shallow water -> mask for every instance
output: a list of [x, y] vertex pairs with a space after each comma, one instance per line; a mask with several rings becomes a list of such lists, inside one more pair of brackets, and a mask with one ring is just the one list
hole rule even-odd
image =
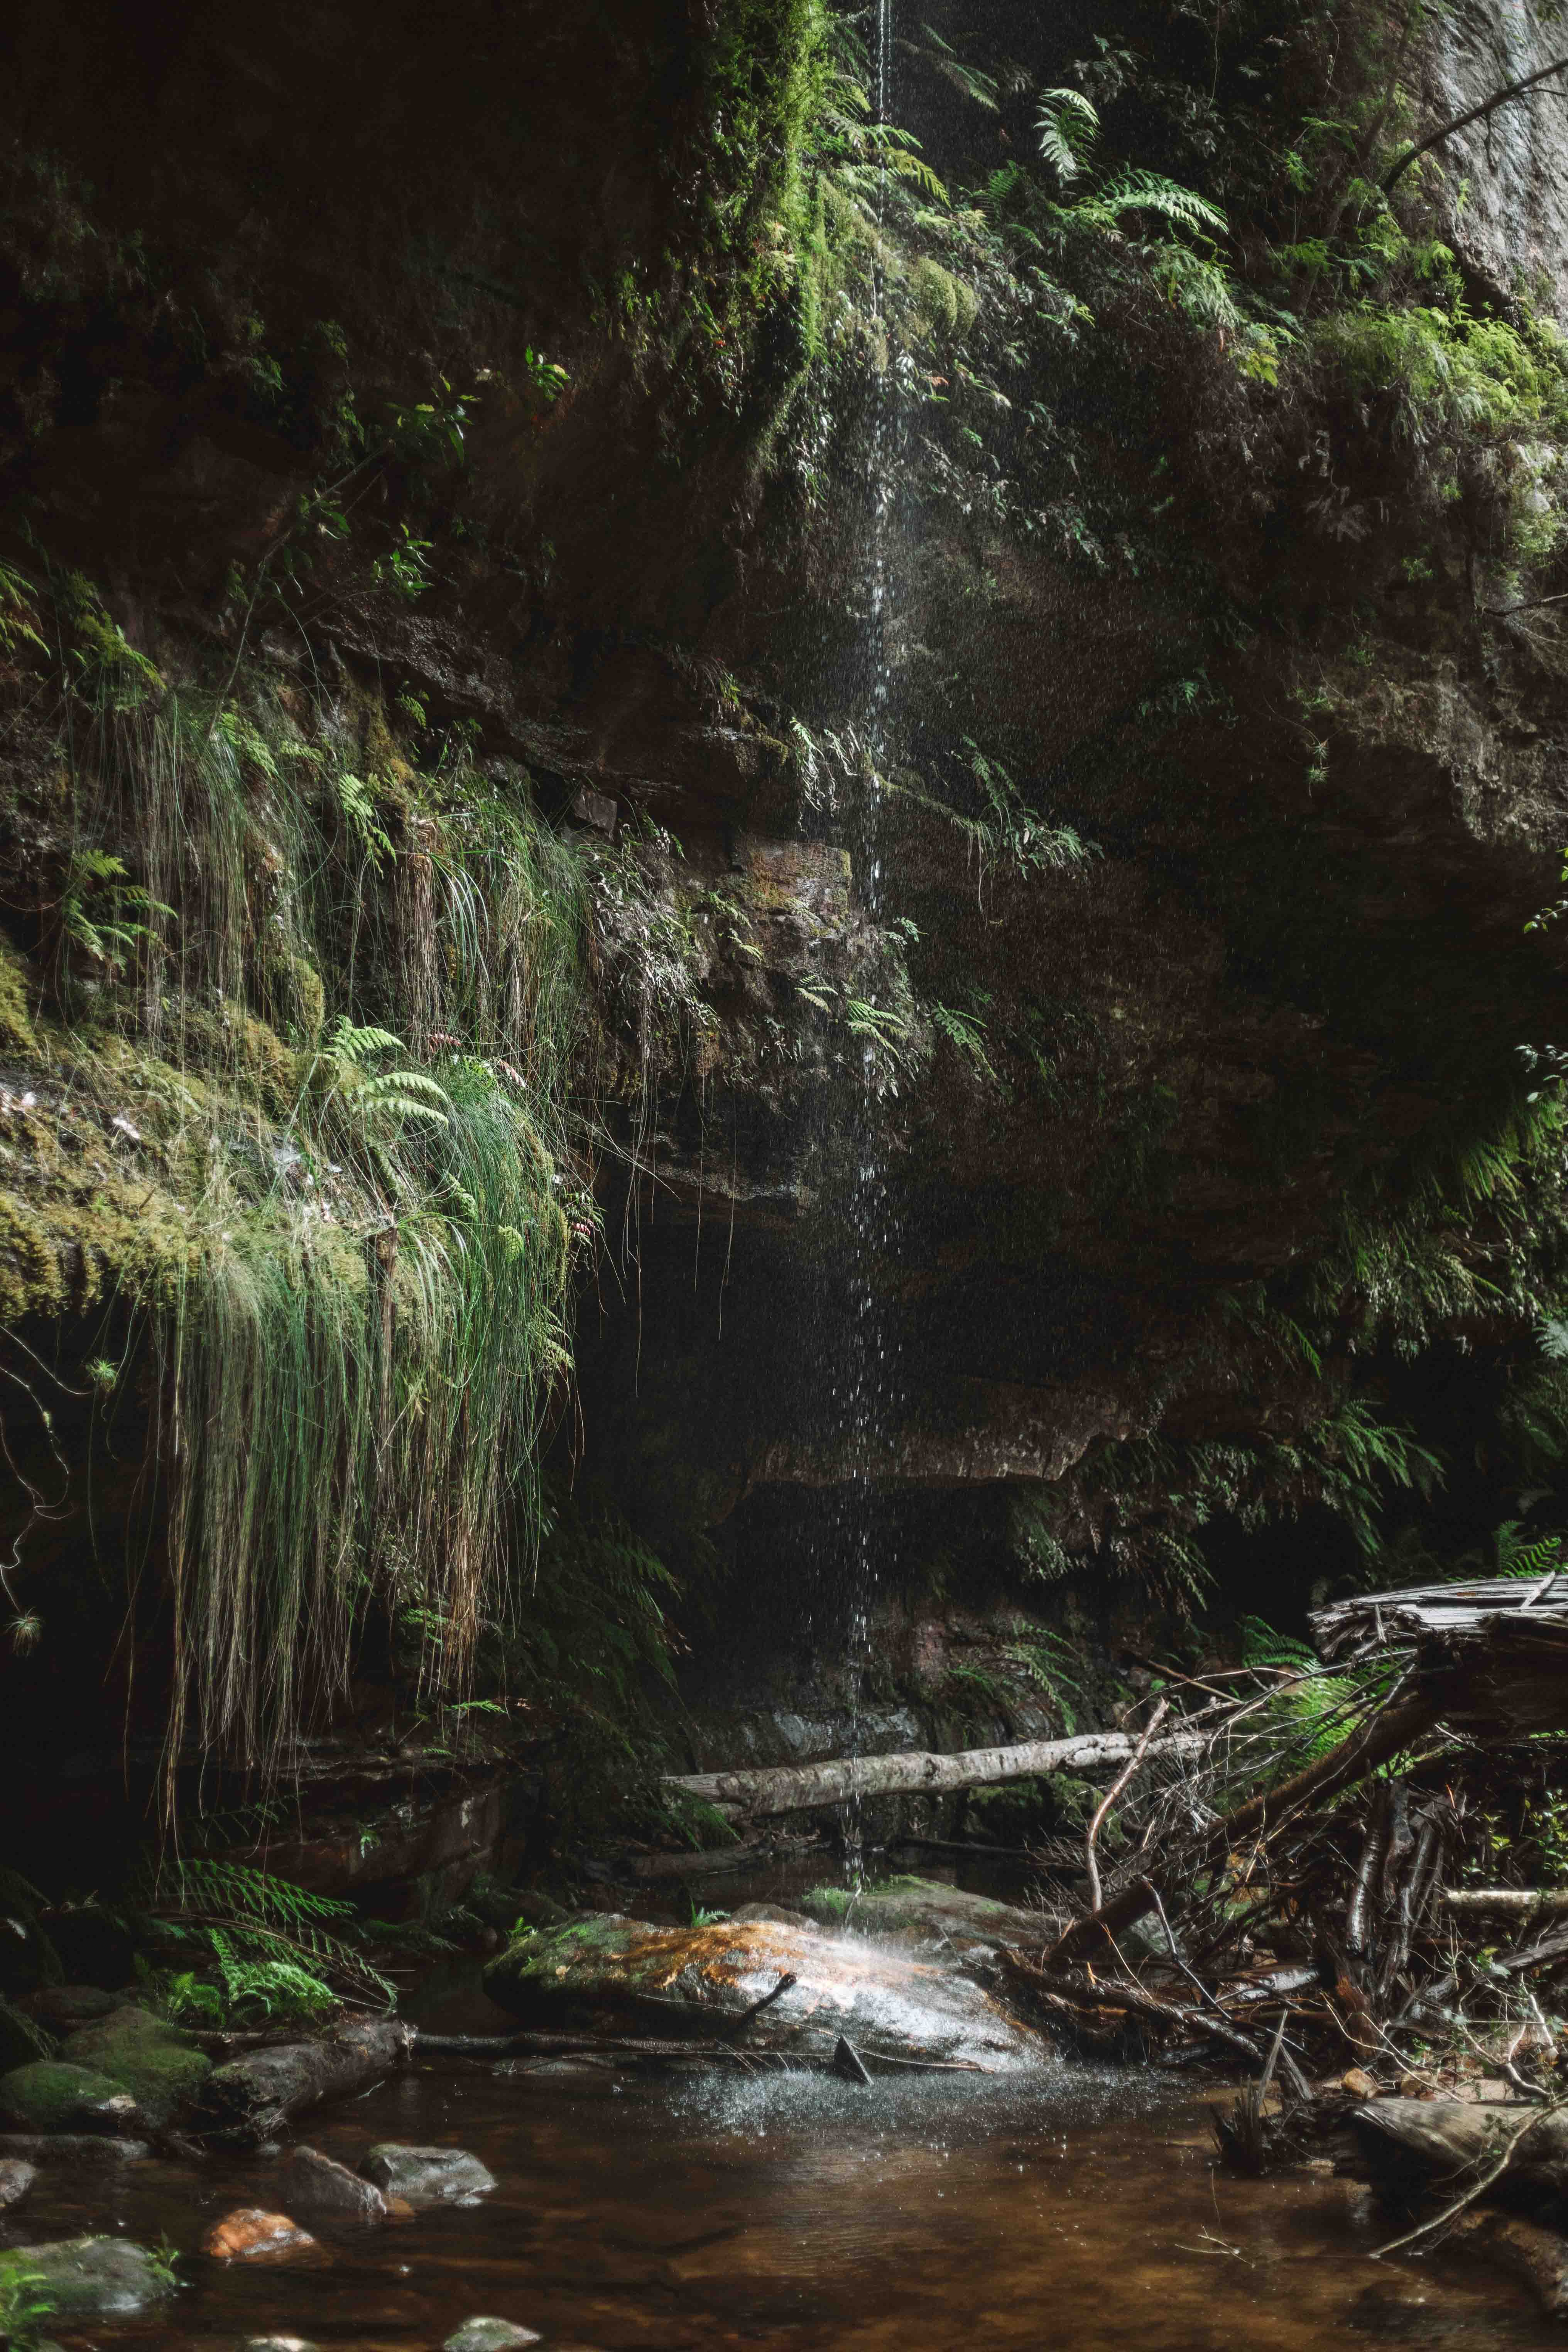
[[[481, 2205], [437, 2210], [382, 2233], [339, 2238], [305, 2263], [224, 2267], [196, 2256], [178, 2305], [152, 2329], [93, 2327], [91, 2341], [216, 2352], [244, 2334], [277, 2329], [360, 2352], [436, 2347], [464, 2316], [487, 2312], [525, 2322], [555, 2345], [634, 2352], [700, 2352], [740, 2345], [777, 2352], [954, 2352], [980, 2346], [1058, 2352], [1303, 2351], [1379, 2340], [1478, 2352], [1562, 2343], [1521, 2287], [1461, 2257], [1386, 2265], [1367, 2258], [1387, 2227], [1361, 2189], [1311, 2177], [1245, 2183], [1211, 2170], [1205, 2103], [1145, 2078], [1053, 2067], [1005, 2082], [916, 2081], [860, 2090], [823, 2076], [757, 2078], [546, 2073], [505, 2077], [449, 2062], [408, 2073], [313, 2126], [311, 2141], [351, 2164], [378, 2137], [462, 2145], [483, 2156], [500, 2185]], [[87, 2199], [42, 2178], [25, 2213], [29, 2238], [110, 2226], [188, 2249], [236, 2202], [268, 2202], [267, 2163], [255, 2159], [197, 2168], [149, 2163]]]

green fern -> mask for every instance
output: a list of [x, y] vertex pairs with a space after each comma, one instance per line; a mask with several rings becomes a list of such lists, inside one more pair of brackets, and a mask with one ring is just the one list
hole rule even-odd
[[295, 2015], [322, 2011], [343, 1995], [390, 2008], [395, 2005], [395, 1990], [345, 1937], [358, 1925], [351, 1905], [318, 1895], [248, 1865], [195, 1858], [168, 1861], [145, 1874], [132, 1900], [149, 1920], [177, 1941], [195, 1939], [209, 1953], [218, 1970], [230, 2007], [244, 2000], [268, 2012], [287, 2008]]
[[1063, 188], [1071, 184], [1087, 166], [1099, 137], [1100, 121], [1097, 110], [1083, 92], [1070, 88], [1050, 88], [1042, 92], [1036, 129], [1039, 152], [1044, 161], [1054, 169]]

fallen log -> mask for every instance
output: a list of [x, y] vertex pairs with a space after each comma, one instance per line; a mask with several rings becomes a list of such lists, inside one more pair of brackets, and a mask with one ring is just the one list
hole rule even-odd
[[1537, 1889], [1486, 1888], [1469, 1887], [1444, 1890], [1441, 1900], [1447, 1908], [1460, 1912], [1479, 1912], [1497, 1914], [1549, 1915], [1568, 1912], [1568, 1888]]
[[1381, 2098], [1352, 2109], [1350, 2118], [1365, 2158], [1378, 2177], [1461, 2189], [1493, 2167], [1517, 2134], [1503, 2179], [1532, 2188], [1568, 2190], [1568, 2113], [1542, 2111], [1535, 2123], [1525, 2125], [1531, 2111], [1525, 2105], [1483, 2105], [1454, 2099], [1423, 2099]]
[[1071, 1926], [1044, 1957], [1048, 1969], [1114, 1948], [1115, 1937], [1155, 1909], [1158, 1897], [1166, 1888], [1190, 1882], [1194, 1873], [1223, 1864], [1227, 1855], [1310, 1800], [1318, 1802], [1356, 1782], [1417, 1738], [1436, 1719], [1433, 1702], [1418, 1692], [1398, 1704], [1370, 1716], [1343, 1742], [1287, 1781], [1244, 1802], [1194, 1842], [1182, 1841], [1097, 1909]]
[[[1059, 1771], [1083, 1774], [1108, 1765], [1123, 1765], [1137, 1752], [1138, 1740], [1125, 1732], [1098, 1732], [1065, 1738], [966, 1750], [950, 1754], [914, 1750], [864, 1758], [841, 1758], [802, 1766], [784, 1766], [666, 1777], [665, 1785], [748, 1819], [831, 1807], [867, 1796], [939, 1793]], [[1184, 1731], [1154, 1742], [1146, 1750], [1147, 1757], [1201, 1754], [1207, 1744], [1203, 1734]]]
[[1419, 1678], [1445, 1719], [1489, 1738], [1568, 1729], [1568, 1577], [1552, 1572], [1538, 1579], [1494, 1578], [1460, 1585], [1424, 1587], [1353, 1597], [1314, 1612], [1308, 1620], [1318, 1651], [1328, 1661], [1381, 1653], [1413, 1655]]
[[290, 2117], [324, 2101], [363, 2090], [405, 2060], [416, 2040], [416, 2029], [399, 2019], [357, 2019], [320, 2040], [278, 2044], [238, 2058], [214, 2070], [203, 2086], [196, 2128], [221, 2144], [249, 2146], [269, 2139]]

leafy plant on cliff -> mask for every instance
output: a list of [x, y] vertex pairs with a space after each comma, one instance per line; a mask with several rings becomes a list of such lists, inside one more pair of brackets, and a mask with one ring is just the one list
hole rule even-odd
[[79, 1027], [67, 1047], [84, 1100], [134, 1076], [143, 1101], [104, 1120], [147, 1179], [112, 1271], [151, 1343], [158, 1372], [154, 1442], [170, 1481], [168, 1569], [175, 1651], [170, 1769], [187, 1734], [264, 1766], [276, 1761], [302, 1713], [342, 1687], [354, 1639], [373, 1610], [418, 1608], [429, 1630], [423, 1671], [435, 1685], [461, 1686], [483, 1626], [511, 1612], [536, 1531], [538, 1441], [571, 1373], [565, 1314], [570, 1261], [595, 1229], [566, 1123], [587, 1030], [581, 873], [569, 848], [539, 817], [525, 777], [480, 777], [460, 736], [423, 772], [400, 751], [374, 698], [326, 709], [259, 687], [233, 662], [219, 688], [170, 683], [125, 641], [85, 582], [70, 574], [58, 587], [68, 660], [52, 675], [70, 799], [60, 936]]

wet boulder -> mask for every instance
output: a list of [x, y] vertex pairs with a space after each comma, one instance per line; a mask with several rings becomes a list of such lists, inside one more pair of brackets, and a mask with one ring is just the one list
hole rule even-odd
[[445, 2340], [441, 2352], [523, 2352], [523, 2347], [539, 2344], [542, 2339], [537, 2333], [512, 2322], [498, 2317], [478, 2315], [466, 2321]]
[[211, 2228], [203, 2241], [203, 2251], [214, 2258], [226, 2262], [287, 2258], [315, 2252], [317, 2242], [289, 2216], [255, 2207], [235, 2209]]
[[831, 2062], [841, 2036], [868, 2056], [1000, 2068], [1028, 2062], [1043, 2046], [986, 1990], [931, 1962], [884, 1945], [767, 1919], [734, 1920], [692, 1928], [654, 1927], [616, 1915], [588, 1915], [563, 1927], [521, 1937], [484, 1972], [489, 1999], [526, 2023], [666, 2037], [742, 2037], [742, 2046]]
[[389, 2217], [387, 2200], [379, 2187], [314, 2148], [302, 2144], [292, 2150], [279, 2168], [279, 2180], [289, 2209], [343, 2223], [374, 2226], [384, 2223]]
[[65, 2061], [38, 2060], [12, 2070], [0, 2078], [0, 2117], [24, 2133], [39, 2134], [89, 2130], [114, 2131], [133, 2118], [136, 2105], [120, 2082], [88, 2066]]
[[0, 2302], [8, 2290], [23, 2279], [36, 2281], [40, 2301], [47, 2299], [50, 2319], [66, 2321], [133, 2318], [152, 2310], [170, 2296], [174, 2289], [168, 2267], [145, 2247], [127, 2239], [89, 2236], [73, 2240], [18, 2247], [0, 2253]]
[[37, 2168], [32, 2163], [19, 2158], [0, 2158], [0, 2214], [21, 2201], [32, 2186], [37, 2177]]
[[178, 2110], [195, 2100], [213, 2070], [211, 2062], [181, 2031], [138, 2006], [125, 2004], [100, 2019], [82, 2024], [71, 2034], [68, 2046], [71, 2063], [101, 2072], [132, 2095], [140, 2111], [155, 2126], [164, 2126]]
[[496, 2188], [497, 2181], [478, 2158], [460, 2148], [379, 2142], [370, 2149], [364, 2162], [364, 2175], [392, 2200], [402, 2200], [412, 2205], [468, 2201]]
[[948, 1944], [958, 1948], [1011, 1944], [1037, 1948], [1053, 1937], [1055, 1930], [1047, 1915], [916, 1875], [903, 1875], [858, 1891], [831, 1884], [815, 1887], [800, 1898], [800, 1909], [812, 1920], [827, 1928], [846, 1928], [864, 1936]]

